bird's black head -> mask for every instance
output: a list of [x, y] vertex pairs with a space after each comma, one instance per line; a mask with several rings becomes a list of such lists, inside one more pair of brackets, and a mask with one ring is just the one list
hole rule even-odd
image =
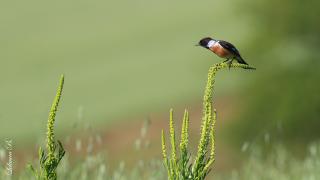
[[208, 37], [201, 39], [198, 44], [199, 45], [205, 48], [209, 48], [207, 46], [210, 41], [213, 40], [212, 38]]

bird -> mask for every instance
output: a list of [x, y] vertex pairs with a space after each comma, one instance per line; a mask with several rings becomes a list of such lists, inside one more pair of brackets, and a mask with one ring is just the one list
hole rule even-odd
[[230, 68], [231, 65], [233, 60], [235, 59], [238, 63], [248, 65], [244, 59], [241, 56], [239, 52], [236, 47], [232, 44], [226, 41], [222, 40], [217, 40], [213, 39], [210, 37], [205, 37], [200, 40], [196, 46], [200, 46], [205, 48], [211, 51], [220, 57], [226, 59], [224, 62], [227, 62]]

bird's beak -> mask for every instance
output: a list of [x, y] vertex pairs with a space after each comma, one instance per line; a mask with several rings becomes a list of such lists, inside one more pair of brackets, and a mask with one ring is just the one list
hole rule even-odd
[[199, 44], [195, 44], [195, 46], [201, 46]]

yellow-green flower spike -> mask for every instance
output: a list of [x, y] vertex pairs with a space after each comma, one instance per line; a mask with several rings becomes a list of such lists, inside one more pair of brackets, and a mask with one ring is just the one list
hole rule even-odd
[[169, 126], [170, 131], [170, 135], [171, 147], [171, 156], [174, 164], [176, 164], [176, 150], [175, 135], [174, 123], [173, 116], [173, 109], [170, 109], [170, 123], [169, 121], [170, 127]]
[[166, 145], [165, 139], [164, 130], [162, 130], [162, 136], [161, 134], [162, 139], [161, 137], [162, 143], [162, 152], [164, 161], [167, 161], [167, 158]]
[[194, 163], [193, 169], [197, 169], [200, 165], [200, 161], [202, 161], [205, 157], [206, 151], [207, 153], [207, 148], [210, 138], [210, 127], [213, 120], [212, 117], [213, 92], [216, 72], [222, 69], [227, 67], [232, 68], [254, 69], [256, 69], [245, 64], [233, 63], [230, 66], [229, 64], [225, 62], [220, 62], [222, 63], [217, 63], [215, 64], [211, 67], [209, 69], [206, 87], [205, 89], [203, 101], [203, 111], [202, 122], [201, 133], [200, 142], [199, 142], [197, 155], [195, 160]]
[[48, 158], [51, 159], [54, 157], [55, 144], [54, 137], [54, 125], [56, 114], [60, 100], [63, 88], [64, 82], [64, 75], [61, 75], [59, 86], [54, 100], [50, 110], [47, 126], [47, 142]]
[[188, 141], [188, 133], [189, 119], [189, 115], [187, 110], [185, 110], [183, 118], [182, 127], [181, 134], [181, 138], [180, 147], [181, 153], [185, 152], [187, 151]]
[[170, 172], [170, 165], [168, 163], [167, 153], [166, 146], [164, 131], [163, 129], [161, 134], [162, 148], [162, 152], [164, 165], [166, 168], [168, 172], [167, 171], [168, 175], [168, 178], [171, 179]]

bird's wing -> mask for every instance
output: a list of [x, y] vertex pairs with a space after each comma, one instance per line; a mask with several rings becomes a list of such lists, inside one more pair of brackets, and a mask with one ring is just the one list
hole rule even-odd
[[227, 41], [219, 40], [219, 44], [224, 48], [228, 50], [238, 56], [240, 56], [240, 54], [238, 50], [237, 50], [235, 46], [228, 42]]

